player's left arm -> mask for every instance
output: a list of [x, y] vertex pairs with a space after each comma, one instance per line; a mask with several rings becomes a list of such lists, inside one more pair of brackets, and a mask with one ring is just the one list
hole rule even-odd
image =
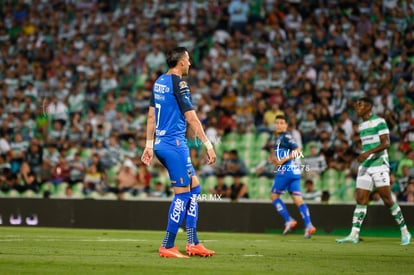
[[359, 162], [363, 162], [364, 161], [372, 154], [373, 154], [386, 150], [390, 147], [390, 141], [389, 134], [383, 134], [379, 136], [380, 138], [380, 144], [377, 146], [360, 154], [357, 159]]
[[210, 164], [214, 163], [216, 160], [216, 155], [213, 147], [211, 143], [205, 133], [202, 125], [195, 111], [194, 110], [190, 110], [186, 112], [185, 111], [185, 116], [188, 122], [188, 123], [194, 132], [197, 137], [201, 140], [206, 147], [207, 150], [208, 162]]
[[203, 127], [194, 109], [192, 102], [191, 94], [190, 89], [187, 82], [183, 81], [180, 79], [176, 79], [172, 81], [175, 81], [179, 80], [179, 82], [175, 82], [174, 87], [174, 93], [176, 97], [182, 113], [185, 115], [188, 124], [194, 133], [194, 135], [200, 139], [206, 147], [207, 151], [208, 164], [213, 164], [216, 160], [216, 155], [212, 143], [208, 139], [206, 135]]
[[191, 126], [187, 130], [187, 134], [190, 134], [192, 138], [198, 137], [204, 143], [208, 142], [208, 138], [205, 134], [203, 127], [195, 111], [192, 101], [190, 89], [186, 81], [182, 81], [177, 82], [177, 78], [172, 81], [175, 82], [174, 87], [174, 92], [181, 111], [185, 115], [188, 125]]

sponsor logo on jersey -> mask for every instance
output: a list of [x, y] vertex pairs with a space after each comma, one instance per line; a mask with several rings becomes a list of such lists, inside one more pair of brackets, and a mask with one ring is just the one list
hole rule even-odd
[[154, 92], [159, 93], [167, 93], [169, 92], [169, 88], [168, 86], [156, 83], [154, 85], [153, 91], [154, 89]]
[[154, 98], [157, 100], [165, 100], [165, 96], [164, 95], [154, 94]]
[[179, 84], [180, 89], [182, 89], [188, 87], [188, 85], [186, 81], [181, 81]]
[[164, 136], [166, 134], [166, 130], [156, 130], [156, 135], [159, 136]]

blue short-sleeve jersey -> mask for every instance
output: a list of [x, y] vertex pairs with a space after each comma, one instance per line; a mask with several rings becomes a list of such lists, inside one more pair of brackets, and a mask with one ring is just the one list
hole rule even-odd
[[[271, 192], [277, 194], [283, 194], [287, 190], [291, 194], [298, 196], [302, 195], [301, 194], [300, 185], [301, 171], [300, 171], [297, 158], [292, 159], [287, 161], [281, 165], [276, 167], [274, 183], [273, 183]], [[274, 149], [275, 155], [277, 159], [282, 159], [290, 155], [292, 151], [298, 148], [298, 146], [291, 134], [288, 132], [284, 132], [278, 136], [275, 140]]]
[[183, 81], [179, 76], [172, 74], [163, 74], [154, 82], [150, 105], [155, 108], [156, 127], [155, 136], [155, 149], [159, 146], [172, 145], [174, 146], [186, 144], [186, 119], [184, 113], [190, 110], [194, 110], [190, 89], [186, 81]]
[[[277, 159], [282, 159], [290, 155], [294, 150], [298, 148], [298, 146], [296, 142], [290, 132], [283, 132], [285, 133], [281, 133], [279, 137], [275, 139], [274, 149], [275, 155]], [[282, 165], [279, 169], [279, 171], [291, 172], [286, 174], [300, 174], [298, 163], [296, 158], [292, 158], [294, 159], [289, 160], [282, 164]]]

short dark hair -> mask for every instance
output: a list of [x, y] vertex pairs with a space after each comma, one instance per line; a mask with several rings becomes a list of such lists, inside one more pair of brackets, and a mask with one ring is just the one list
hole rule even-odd
[[306, 185], [309, 184], [314, 184], [314, 183], [311, 179], [307, 179], [304, 184]]
[[367, 97], [362, 97], [358, 99], [357, 98], [356, 102], [362, 102], [370, 104], [372, 107], [373, 103], [373, 102], [371, 98]]
[[168, 67], [171, 68], [175, 67], [180, 59], [184, 56], [186, 52], [188, 52], [186, 48], [184, 47], [177, 47], [167, 52], [167, 56], [166, 58]]
[[287, 120], [286, 116], [282, 115], [276, 115], [275, 118], [275, 120], [280, 119], [285, 120], [286, 123], [287, 121]]

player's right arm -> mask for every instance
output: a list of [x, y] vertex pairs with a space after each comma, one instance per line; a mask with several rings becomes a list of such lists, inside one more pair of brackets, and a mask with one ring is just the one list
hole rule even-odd
[[213, 164], [216, 160], [216, 154], [212, 145], [205, 133], [201, 123], [197, 116], [196, 112], [193, 110], [189, 110], [184, 113], [184, 114], [189, 125], [194, 132], [197, 137], [201, 140], [206, 147], [207, 150], [208, 164]]
[[153, 157], [153, 152], [154, 136], [156, 124], [155, 123], [155, 108], [152, 106], [150, 106], [148, 112], [147, 116], [146, 137], [146, 145], [143, 153], [141, 158], [142, 162], [146, 165], [150, 165], [151, 162]]

